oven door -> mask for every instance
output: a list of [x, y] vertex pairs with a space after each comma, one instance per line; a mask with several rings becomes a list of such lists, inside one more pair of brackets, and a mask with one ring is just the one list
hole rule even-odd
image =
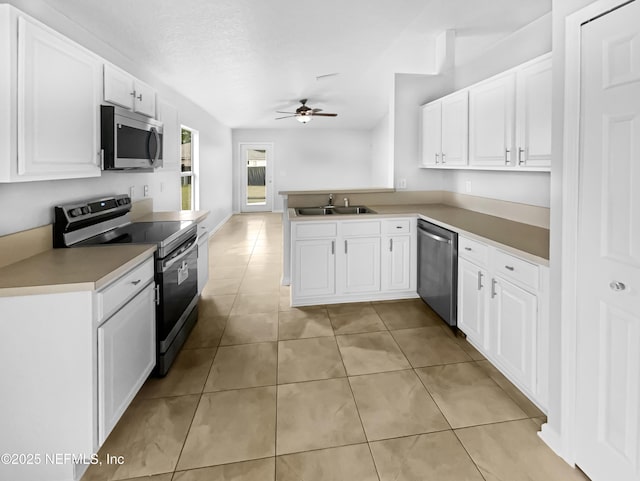
[[165, 352], [177, 335], [189, 314], [186, 309], [197, 294], [197, 237], [193, 237], [182, 245], [166, 258], [157, 260], [157, 271], [159, 291], [159, 304], [157, 310], [157, 338], [159, 342], [160, 352]]

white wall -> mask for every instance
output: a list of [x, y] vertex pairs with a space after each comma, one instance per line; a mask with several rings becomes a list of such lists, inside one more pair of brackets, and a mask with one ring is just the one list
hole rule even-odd
[[371, 171], [371, 184], [375, 187], [393, 187], [393, 177], [394, 173], [393, 164], [393, 154], [392, 149], [393, 143], [390, 116], [388, 112], [371, 131], [371, 160], [372, 164]]
[[[200, 147], [202, 191], [200, 209], [212, 210], [207, 222], [212, 228], [224, 219], [231, 211], [231, 131], [204, 110], [145, 71], [134, 61], [93, 36], [80, 25], [74, 23], [53, 9], [44, 0], [0, 0], [0, 3], [9, 3], [146, 82], [158, 90], [158, 97], [177, 108], [182, 123], [200, 131]], [[129, 193], [130, 186], [135, 186], [134, 200], [142, 198], [144, 185], [149, 185], [149, 195], [154, 198], [155, 210], [180, 210], [180, 199], [179, 172], [175, 167], [152, 173], [131, 173], [107, 172], [98, 178], [7, 184], [0, 184], [0, 236], [50, 223], [53, 219], [52, 207], [59, 204], [101, 195]]]
[[321, 129], [233, 129], [234, 184], [237, 188], [234, 198], [234, 210], [239, 211], [241, 191], [240, 187], [241, 169], [239, 150], [239, 143], [254, 143], [268, 142], [274, 144], [274, 175], [273, 182], [275, 195], [273, 210], [278, 211], [282, 210], [282, 198], [276, 192], [286, 190], [342, 189], [371, 187], [372, 181], [371, 173], [372, 169], [371, 136], [369, 130]]
[[[550, 207], [550, 176], [548, 172], [519, 172], [489, 171], [457, 170], [457, 171], [443, 171], [442, 189], [449, 191], [484, 197], [545, 207]], [[470, 182], [470, 190], [467, 190], [467, 182]]]
[[393, 122], [394, 141], [393, 145], [394, 161], [394, 182], [397, 189], [401, 180], [405, 179], [407, 183], [407, 190], [441, 190], [443, 177], [442, 172], [438, 170], [418, 168], [420, 157], [420, 135], [421, 123], [420, 106], [451, 92], [453, 81], [449, 75], [396, 74], [394, 81]]

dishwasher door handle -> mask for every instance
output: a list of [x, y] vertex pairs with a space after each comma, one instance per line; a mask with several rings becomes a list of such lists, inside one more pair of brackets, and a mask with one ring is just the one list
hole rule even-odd
[[451, 239], [448, 239], [431, 233], [423, 229], [420, 229], [421, 233], [429, 237], [430, 238], [439, 242], [451, 243]]

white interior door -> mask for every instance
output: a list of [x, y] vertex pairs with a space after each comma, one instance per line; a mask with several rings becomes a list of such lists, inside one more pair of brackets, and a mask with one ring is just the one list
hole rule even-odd
[[241, 179], [242, 185], [240, 190], [242, 196], [240, 205], [242, 212], [247, 212], [272, 211], [273, 203], [273, 173], [273, 144], [265, 143], [258, 143], [246, 144], [244, 143], [240, 145], [240, 162], [242, 174]]
[[579, 212], [577, 332], [576, 462], [593, 481], [640, 481], [640, 211], [640, 60], [640, 0], [636, 0], [582, 26], [581, 77], [581, 104]]

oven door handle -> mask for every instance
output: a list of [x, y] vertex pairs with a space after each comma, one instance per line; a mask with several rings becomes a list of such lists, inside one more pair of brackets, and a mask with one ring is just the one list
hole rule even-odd
[[165, 272], [174, 264], [179, 261], [187, 255], [197, 247], [197, 238], [192, 240], [190, 244], [180, 253], [163, 262], [162, 267], [162, 271]]

